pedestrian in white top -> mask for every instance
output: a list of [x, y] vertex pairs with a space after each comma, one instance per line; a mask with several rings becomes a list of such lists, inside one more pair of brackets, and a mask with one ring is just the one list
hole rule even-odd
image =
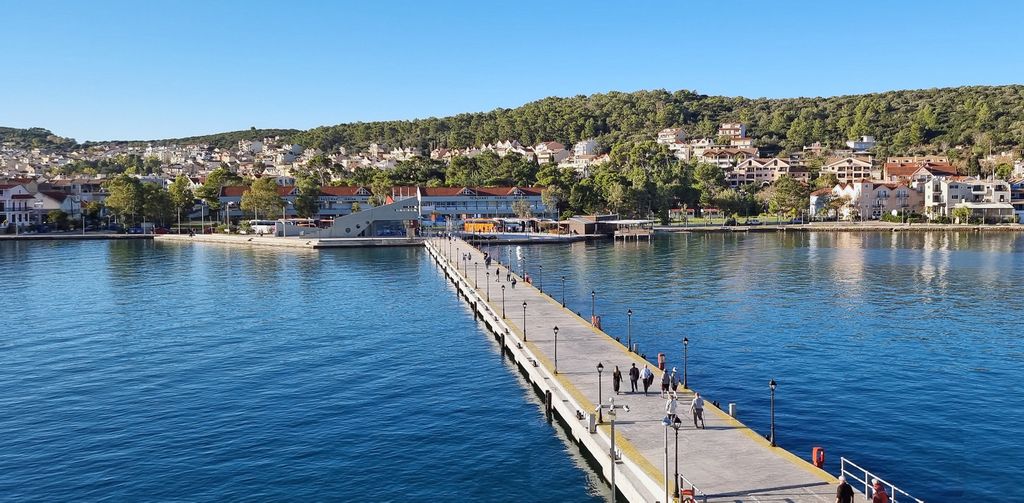
[[644, 388], [644, 393], [647, 397], [649, 388], [653, 381], [654, 376], [651, 370], [650, 370], [646, 364], [641, 372], [641, 376]]
[[[707, 429], [704, 425], [703, 410], [704, 402], [699, 393], [695, 393], [694, 399], [692, 400], [690, 409], [693, 415], [694, 424], [695, 428]], [[698, 427], [698, 419], [700, 423]]]
[[676, 393], [671, 393], [669, 398], [667, 401], [665, 408], [668, 418], [670, 422], [674, 422], [677, 414], [677, 397]]

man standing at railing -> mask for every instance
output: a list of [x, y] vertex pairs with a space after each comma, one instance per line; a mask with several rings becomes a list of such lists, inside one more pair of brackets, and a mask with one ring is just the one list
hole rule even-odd
[[847, 483], [845, 476], [838, 477], [839, 483], [836, 494], [836, 503], [854, 503], [854, 491], [851, 485]]

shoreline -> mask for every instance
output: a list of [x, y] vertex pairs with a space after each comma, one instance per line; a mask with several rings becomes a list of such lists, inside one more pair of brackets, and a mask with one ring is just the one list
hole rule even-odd
[[699, 233], [736, 232], [1024, 232], [1024, 225], [1018, 224], [989, 225], [975, 224], [970, 225], [948, 224], [889, 224], [868, 223], [864, 224], [797, 224], [746, 226], [699, 226], [687, 227], [675, 225], [654, 226], [655, 233], [676, 233], [695, 232]]

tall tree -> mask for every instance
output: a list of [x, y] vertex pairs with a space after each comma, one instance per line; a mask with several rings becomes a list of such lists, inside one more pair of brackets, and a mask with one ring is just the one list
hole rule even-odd
[[106, 200], [106, 205], [118, 218], [120, 222], [134, 224], [137, 216], [141, 215], [143, 203], [143, 191], [141, 182], [132, 176], [121, 174], [105, 182], [104, 186], [108, 193]]
[[769, 199], [769, 210], [775, 213], [782, 213], [792, 215], [807, 205], [808, 195], [808, 190], [806, 186], [787, 175], [783, 175], [774, 183], [774, 190]]
[[256, 215], [264, 215], [264, 217], [271, 215], [276, 215], [281, 210], [284, 205], [284, 201], [278, 193], [277, 185], [274, 179], [267, 177], [263, 177], [255, 181], [243, 194], [241, 200], [241, 209], [252, 212]]
[[178, 175], [169, 188], [169, 193], [173, 207], [180, 223], [182, 213], [191, 211], [195, 204], [195, 197], [190, 187], [190, 181], [185, 175]]
[[302, 218], [312, 218], [318, 215], [319, 211], [319, 197], [321, 193], [320, 186], [316, 177], [312, 176], [298, 176], [296, 183], [296, 187], [298, 194], [295, 198], [294, 207], [297, 215]]
[[142, 184], [142, 193], [143, 201], [142, 214], [146, 220], [162, 225], [166, 225], [174, 214], [174, 204], [168, 191], [160, 185], [153, 183], [147, 182]]
[[718, 166], [706, 163], [701, 163], [696, 166], [693, 174], [694, 182], [694, 188], [700, 192], [700, 202], [703, 207], [711, 207], [714, 203], [715, 198], [719, 192], [726, 187], [724, 172]]

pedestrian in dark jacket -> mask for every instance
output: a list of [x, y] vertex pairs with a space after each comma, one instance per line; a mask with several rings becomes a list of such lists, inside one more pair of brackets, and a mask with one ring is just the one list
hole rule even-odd
[[633, 363], [629, 371], [629, 377], [631, 385], [631, 392], [638, 392], [638, 384], [637, 384], [640, 374], [640, 372], [635, 363]]
[[617, 365], [612, 375], [613, 379], [613, 388], [616, 395], [620, 394], [620, 386], [622, 379], [622, 374]]

